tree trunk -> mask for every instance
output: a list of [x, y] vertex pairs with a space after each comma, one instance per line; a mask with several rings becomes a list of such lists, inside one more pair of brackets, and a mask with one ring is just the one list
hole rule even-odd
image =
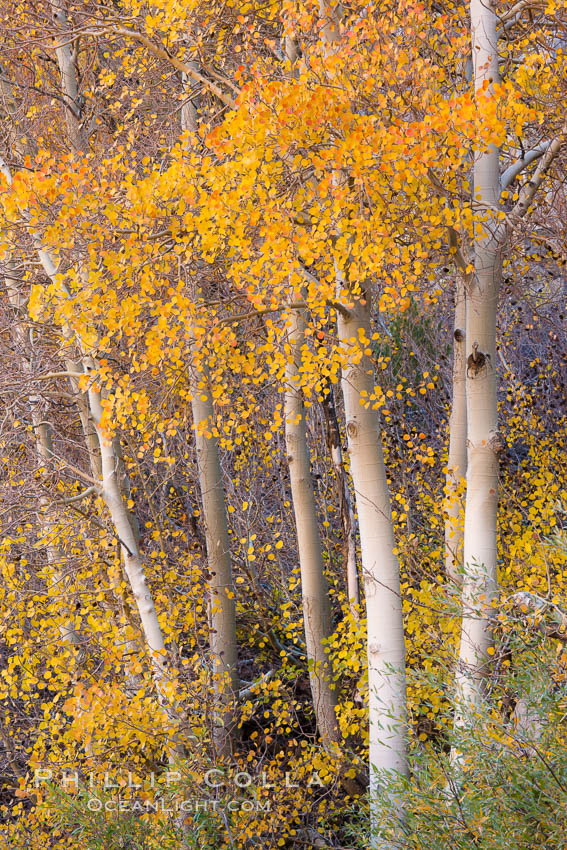
[[466, 344], [466, 301], [464, 276], [459, 271], [456, 284], [453, 343], [453, 364], [451, 413], [449, 423], [449, 448], [445, 490], [446, 497], [445, 508], [445, 563], [446, 575], [458, 584], [462, 584], [462, 564], [464, 528], [461, 516], [462, 502], [460, 492], [465, 479], [467, 464], [467, 423], [465, 378]]
[[99, 442], [102, 466], [102, 494], [116, 532], [121, 547], [124, 566], [135, 599], [156, 677], [156, 683], [161, 689], [161, 681], [167, 665], [167, 653], [163, 636], [152, 597], [149, 589], [140, 551], [120, 489], [119, 480], [119, 465], [112, 438], [106, 434], [101, 426], [102, 407], [99, 393], [92, 385], [89, 391], [89, 402]]
[[[367, 610], [370, 744], [370, 800], [372, 823], [372, 848], [384, 847], [376, 832], [376, 806], [381, 795], [381, 781], [384, 775], [400, 774], [407, 775], [407, 723], [405, 653], [399, 569], [395, 548], [388, 483], [384, 464], [378, 412], [361, 405], [365, 393], [371, 395], [375, 389], [372, 365], [364, 353], [357, 363], [361, 345], [370, 345], [370, 303], [368, 294], [356, 300], [348, 318], [338, 311], [339, 341], [348, 351], [348, 363], [343, 368], [342, 381], [351, 472], [355, 492], [360, 534], [362, 567]], [[393, 817], [401, 815], [399, 801], [392, 800]]]
[[[499, 206], [500, 190], [499, 150], [493, 144], [487, 151], [476, 155], [474, 170], [475, 223], [474, 228], [474, 271], [467, 295], [466, 320], [466, 344], [468, 353], [466, 367], [466, 384], [468, 436], [467, 487], [465, 514], [464, 549], [463, 614], [457, 680], [457, 702], [456, 725], [463, 725], [481, 703], [489, 662], [487, 651], [492, 640], [489, 620], [497, 587], [497, 545], [498, 453], [500, 446], [498, 431], [495, 356], [496, 318], [501, 269], [501, 251], [502, 237], [494, 214]], [[493, 6], [482, 0], [471, 0], [471, 24], [475, 90], [482, 90], [485, 83], [490, 87], [499, 82], [497, 43], [497, 20]]]
[[[102, 412], [100, 395], [91, 384], [88, 395], [90, 410], [99, 442], [102, 472], [102, 494], [110, 514], [121, 548], [125, 570], [137, 605], [152, 664], [155, 684], [161, 701], [173, 722], [179, 720], [177, 708], [165, 693], [164, 680], [168, 656], [154, 603], [148, 585], [138, 544], [120, 488], [118, 475], [120, 466], [112, 440], [104, 432], [100, 425]], [[39, 233], [29, 230], [45, 274], [59, 287], [57, 279], [57, 268], [51, 255], [44, 247]], [[11, 184], [11, 174], [7, 165], [0, 158], [0, 169]], [[83, 356], [83, 369], [88, 373], [90, 365], [88, 357]], [[71, 331], [64, 327], [63, 335], [69, 337]]]
[[[349, 350], [348, 361], [342, 371], [342, 385], [351, 470], [357, 508], [361, 548], [361, 561], [366, 602], [369, 699], [369, 741], [371, 844], [372, 850], [383, 850], [386, 846], [378, 834], [378, 806], [382, 794], [381, 781], [396, 774], [408, 775], [407, 746], [407, 715], [405, 651], [399, 566], [396, 554], [391, 512], [390, 496], [384, 463], [378, 412], [361, 405], [365, 394], [372, 395], [374, 388], [373, 368], [366, 354], [359, 355], [363, 337], [370, 346], [370, 292], [363, 292], [362, 297], [353, 298], [354, 304], [347, 315], [341, 310], [337, 311], [339, 342]], [[322, 27], [322, 38], [329, 54], [340, 38], [341, 4], [320, 0], [319, 11]], [[402, 804], [393, 798], [390, 802], [393, 819], [402, 817]], [[339, 288], [345, 290], [345, 283], [338, 273]]]
[[214, 423], [214, 411], [207, 381], [194, 378], [191, 382], [192, 406], [199, 480], [205, 528], [210, 595], [209, 603], [210, 621], [210, 640], [217, 713], [214, 729], [215, 741], [218, 751], [227, 755], [230, 751], [230, 737], [232, 722], [231, 706], [238, 688], [235, 595], [232, 576], [230, 548], [224, 491], [217, 439], [213, 433]]
[[100, 448], [96, 431], [89, 408], [88, 400], [84, 391], [79, 388], [79, 379], [84, 373], [83, 367], [80, 361], [68, 359], [65, 361], [67, 370], [77, 376], [70, 377], [69, 381], [73, 395], [75, 396], [85, 442], [89, 458], [89, 464], [92, 476], [97, 481], [101, 479], [102, 475], [102, 466], [100, 452]]
[[324, 641], [328, 639], [332, 631], [328, 589], [325, 577], [315, 498], [313, 488], [306, 427], [306, 419], [300, 380], [301, 351], [304, 340], [305, 321], [301, 311], [292, 309], [289, 322], [288, 343], [290, 348], [286, 368], [285, 413], [285, 435], [300, 565], [304, 625], [312, 698], [318, 727], [323, 744], [328, 749], [340, 739], [335, 709], [337, 704], [336, 693], [331, 685], [332, 671]]

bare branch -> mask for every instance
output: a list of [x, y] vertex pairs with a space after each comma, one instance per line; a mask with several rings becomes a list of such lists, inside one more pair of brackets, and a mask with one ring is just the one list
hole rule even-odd
[[271, 670], [266, 673], [258, 680], [252, 683], [238, 692], [238, 699], [241, 700], [245, 699], [258, 692], [261, 687], [272, 678], [275, 673], [275, 670]]
[[524, 169], [533, 162], [540, 158], [548, 149], [551, 143], [548, 141], [528, 152], [522, 157], [517, 160], [504, 171], [501, 177], [501, 190], [504, 191]]
[[564, 127], [561, 133], [550, 142], [548, 148], [541, 158], [537, 168], [532, 178], [522, 189], [519, 195], [519, 199], [511, 211], [511, 216], [523, 217], [529, 208], [532, 201], [546, 176], [549, 169], [553, 161], [559, 153], [563, 144], [567, 127]]
[[499, 20], [505, 23], [506, 22], [514, 18], [527, 8], [543, 8], [544, 4], [541, 0], [520, 0], [515, 5], [506, 12], [499, 16]]
[[186, 74], [188, 78], [195, 82], [200, 84], [213, 94], [227, 106], [234, 109], [236, 108], [236, 101], [228, 95], [217, 85], [213, 82], [209, 80], [189, 64], [178, 59], [167, 51], [166, 49], [155, 44], [143, 34], [131, 29], [120, 26], [116, 28], [115, 33], [138, 42], [154, 55], [159, 58], [166, 61], [178, 70]]
[[65, 498], [61, 500], [65, 505], [69, 505], [76, 502], [80, 501], [90, 495], [97, 493], [97, 488], [93, 485], [81, 492], [71, 497]]
[[65, 371], [58, 372], [52, 372], [46, 373], [39, 375], [33, 377], [33, 379], [38, 381], [43, 380], [50, 380], [60, 378], [76, 378], [84, 373], [79, 372]]

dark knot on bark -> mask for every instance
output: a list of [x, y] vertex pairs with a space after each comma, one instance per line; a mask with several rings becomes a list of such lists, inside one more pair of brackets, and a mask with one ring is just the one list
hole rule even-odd
[[468, 356], [467, 363], [467, 373], [469, 377], [473, 377], [481, 371], [486, 364], [489, 355], [485, 355], [482, 351], [479, 351], [479, 346], [477, 341], [474, 341], [472, 348], [472, 353]]

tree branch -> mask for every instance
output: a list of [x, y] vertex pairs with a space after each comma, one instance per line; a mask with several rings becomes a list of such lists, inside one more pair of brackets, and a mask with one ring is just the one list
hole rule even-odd
[[[288, 309], [295, 310], [307, 309], [310, 305], [305, 301], [299, 301], [281, 305], [277, 307], [264, 307], [254, 310], [237, 314], [220, 321], [218, 325], [223, 326], [254, 317], [272, 313], [283, 312]], [[347, 307], [340, 303], [330, 299], [326, 299], [324, 304], [336, 310], [347, 319], [352, 317], [352, 313]], [[310, 274], [305, 270], [305, 274]]]
[[66, 505], [69, 505], [76, 502], [80, 501], [90, 495], [97, 493], [97, 488], [93, 485], [81, 492], [75, 495], [68, 498], [64, 498], [60, 500]]
[[566, 131], [566, 127], [564, 127], [559, 135], [550, 142], [548, 148], [541, 158], [537, 168], [531, 180], [527, 182], [520, 192], [518, 200], [511, 212], [511, 216], [523, 217], [529, 208], [534, 197], [541, 185], [553, 161], [560, 151], [563, 144]]
[[451, 256], [455, 258], [457, 264], [463, 274], [466, 278], [469, 274], [467, 271], [468, 266], [464, 257], [459, 242], [458, 232], [451, 226], [448, 227], [449, 241], [449, 245], [453, 252]]
[[[200, 84], [213, 94], [227, 106], [234, 109], [236, 108], [236, 101], [228, 95], [217, 85], [213, 82], [209, 80], [189, 64], [183, 62], [168, 52], [165, 48], [157, 46], [146, 36], [134, 30], [119, 25], [114, 31], [117, 34], [136, 41], [141, 44], [156, 57], [166, 61], [178, 70], [186, 74], [187, 77], [193, 81]], [[230, 86], [230, 80], [226, 83]]]
[[275, 670], [271, 670], [266, 673], [262, 675], [260, 679], [252, 683], [248, 686], [238, 691], [238, 699], [241, 700], [245, 699], [253, 694], [258, 691], [261, 686], [267, 682], [272, 678], [275, 673]]
[[499, 20], [505, 23], [519, 14], [525, 9], [530, 8], [542, 8], [544, 4], [539, 0], [520, 0], [515, 5], [506, 12], [499, 16]]
[[504, 171], [501, 177], [501, 190], [504, 191], [524, 169], [533, 162], [541, 157], [548, 149], [551, 143], [549, 141], [528, 152], [522, 157], [517, 160]]
[[59, 372], [52, 372], [34, 376], [33, 379], [35, 381], [46, 380], [50, 380], [60, 378], [76, 378], [82, 376], [80, 375], [86, 373], [67, 371], [61, 371]]

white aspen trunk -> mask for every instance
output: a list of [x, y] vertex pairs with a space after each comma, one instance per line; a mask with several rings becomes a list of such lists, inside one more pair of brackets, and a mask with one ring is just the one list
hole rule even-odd
[[339, 41], [339, 23], [342, 17], [342, 9], [340, 3], [333, 0], [319, 0], [319, 18], [321, 22], [321, 36], [324, 43], [328, 46]]
[[[101, 426], [102, 407], [99, 393], [92, 386], [89, 390], [90, 407], [100, 445], [102, 468], [102, 494], [107, 507], [119, 541], [125, 571], [135, 600], [152, 665], [153, 678], [160, 702], [165, 710], [172, 725], [176, 728], [184, 718], [183, 709], [174, 703], [166, 691], [168, 669], [172, 666], [171, 654], [166, 646], [152, 595], [149, 587], [139, 546], [120, 487], [119, 476], [120, 464], [115, 449], [114, 441], [104, 431]], [[167, 745], [170, 761], [183, 754], [184, 748], [176, 733], [171, 741]]]
[[312, 697], [319, 732], [325, 748], [330, 749], [340, 738], [336, 715], [337, 696], [331, 684], [332, 671], [327, 649], [324, 644], [331, 634], [331, 614], [319, 532], [317, 512], [312, 480], [310, 459], [307, 439], [306, 418], [300, 381], [301, 348], [304, 343], [305, 320], [300, 310], [292, 310], [289, 321], [288, 338], [289, 350], [286, 369], [285, 410], [285, 436], [300, 565], [304, 627]]
[[121, 494], [127, 510], [129, 520], [135, 540], [139, 545], [141, 533], [137, 515], [135, 511], [128, 508], [128, 504], [132, 497], [132, 492], [129, 475], [125, 463], [120, 440], [120, 435], [115, 435], [113, 443], [114, 452], [117, 460], [118, 476], [118, 480]]
[[217, 713], [214, 729], [215, 742], [219, 753], [230, 753], [230, 736], [232, 721], [231, 707], [238, 689], [235, 596], [232, 575], [230, 546], [221, 468], [217, 440], [212, 431], [214, 427], [214, 412], [209, 388], [205, 380], [191, 380], [192, 410], [194, 424], [199, 481], [204, 519], [209, 579], [210, 644]]
[[336, 478], [339, 507], [343, 529], [344, 547], [346, 558], [347, 592], [351, 613], [355, 620], [359, 619], [360, 592], [356, 553], [356, 520], [341, 448], [341, 438], [332, 385], [329, 383], [325, 389], [327, 390], [322, 403], [326, 422], [327, 442]]
[[[187, 132], [196, 133], [198, 129], [198, 111], [196, 101], [189, 96], [184, 102], [181, 111], [181, 124], [182, 130]], [[190, 81], [187, 75], [183, 72], [182, 77], [183, 88], [187, 94], [190, 86]], [[197, 62], [189, 61], [188, 67], [198, 70]]]
[[445, 491], [445, 565], [446, 575], [458, 584], [462, 584], [462, 562], [464, 529], [461, 517], [461, 499], [459, 492], [465, 479], [467, 464], [467, 423], [465, 378], [466, 374], [466, 298], [464, 277], [459, 271], [456, 286], [454, 320], [452, 389], [451, 412], [449, 423], [449, 447]]
[[[87, 140], [80, 122], [82, 109], [80, 101], [77, 74], [77, 60], [68, 38], [64, 33], [67, 28], [66, 0], [50, 0], [51, 12], [55, 24], [63, 33], [55, 48], [55, 52], [60, 74], [62, 91], [65, 101], [65, 117], [68, 139], [75, 152], [87, 150]], [[79, 388], [78, 379], [84, 370], [82, 364], [68, 359], [66, 363], [68, 371], [76, 373], [78, 377], [69, 379], [73, 391], [77, 398], [77, 404], [85, 440], [89, 454], [89, 463], [93, 477], [98, 480], [103, 473], [97, 436], [89, 411], [88, 402]]]
[[132, 589], [152, 661], [159, 681], [166, 668], [167, 660], [167, 653], [163, 636], [152, 597], [149, 589], [140, 551], [129, 518], [120, 489], [119, 480], [119, 465], [112, 440], [101, 427], [102, 406], [99, 394], [92, 386], [89, 390], [89, 400], [100, 447], [102, 467], [102, 494], [116, 532], [122, 552], [124, 567]]
[[88, 394], [91, 413], [99, 441], [102, 466], [102, 494], [113, 524], [120, 545], [124, 567], [135, 600], [152, 666], [152, 673], [159, 700], [176, 732], [165, 746], [171, 761], [185, 752], [177, 731], [185, 716], [183, 708], [173, 701], [166, 689], [168, 672], [174, 668], [171, 653], [166, 646], [152, 595], [148, 583], [137, 537], [120, 486], [120, 459], [116, 452], [114, 440], [106, 434], [101, 426], [102, 406], [99, 392], [91, 385]]
[[[68, 140], [76, 152], [87, 150], [87, 140], [80, 121], [82, 109], [79, 93], [77, 65], [77, 58], [69, 42], [68, 35], [63, 34], [55, 50], [61, 78], [61, 86], [65, 101], [65, 114]], [[97, 480], [102, 476], [102, 464], [96, 427], [93, 424], [88, 404], [79, 391], [78, 379], [72, 377], [70, 382], [78, 397], [77, 402], [92, 473]], [[114, 450], [120, 469], [118, 479], [121, 493], [126, 502], [130, 496], [129, 481], [124, 466], [119, 439], [115, 437]], [[51, 0], [52, 15], [57, 27], [64, 32], [67, 28], [66, 0]], [[139, 542], [139, 527], [136, 515], [127, 508], [129, 520], [135, 537]], [[79, 376], [84, 372], [83, 364], [67, 360], [67, 369]]]
[[[76, 39], [72, 48], [68, 35], [64, 34], [67, 29], [66, 0], [51, 0], [51, 10], [55, 24], [62, 32], [62, 38], [58, 41], [55, 52], [60, 74], [62, 91], [65, 104], [65, 117], [68, 141], [75, 152], [85, 152], [88, 147], [86, 135], [81, 124], [82, 106], [79, 94], [77, 56], [75, 52]], [[89, 405], [88, 399], [79, 386], [79, 377], [86, 372], [82, 361], [66, 359], [66, 369], [74, 375], [68, 379], [72, 390], [76, 397], [78, 410], [89, 459], [89, 464], [93, 478], [99, 482], [103, 477], [103, 469], [99, 437]], [[113, 443], [114, 453], [117, 461], [120, 492], [137, 545], [140, 539], [139, 527], [136, 515], [127, 506], [130, 495], [129, 480], [125, 471], [120, 446], [119, 437], [115, 437]], [[139, 675], [129, 674], [127, 678], [127, 686], [131, 691], [135, 691], [140, 687], [141, 679]], [[134, 656], [139, 650], [138, 642], [129, 640], [126, 645], [130, 653]], [[69, 342], [73, 343], [73, 336], [69, 328], [64, 328], [64, 333]], [[124, 599], [119, 599], [118, 603], [124, 605]]]
[[[166, 647], [152, 596], [148, 584], [138, 543], [139, 539], [137, 522], [126, 506], [120, 485], [120, 475], [123, 470], [122, 458], [117, 454], [115, 443], [106, 437], [100, 426], [102, 407], [99, 393], [91, 386], [88, 393], [89, 409], [85, 413], [84, 406], [78, 405], [88, 447], [92, 473], [100, 469], [102, 480], [102, 493], [120, 544], [125, 571], [135, 599], [151, 661], [153, 678], [160, 701], [173, 725], [177, 728], [184, 718], [184, 709], [174, 703], [166, 691], [166, 670], [171, 658]], [[41, 236], [37, 231], [29, 229], [40, 262], [46, 275], [56, 287], [66, 289], [57, 279], [57, 266], [50, 253], [44, 246]], [[70, 372], [88, 372], [92, 363], [81, 349], [81, 340], [75, 340], [83, 358], [79, 364], [69, 363]], [[173, 739], [166, 747], [171, 760], [183, 753], [184, 748], [176, 733]], [[58, 54], [63, 86], [71, 85], [71, 89], [65, 89], [67, 94], [73, 91], [69, 78], [71, 70], [66, 58], [64, 64]], [[70, 140], [77, 150], [85, 148], [85, 141], [77, 121], [75, 134]], [[12, 182], [11, 170], [0, 156], [0, 169], [10, 186]], [[65, 326], [62, 333], [68, 341], [74, 339], [71, 329]], [[92, 430], [93, 424], [98, 445], [98, 452], [92, 441]], [[71, 386], [78, 389], [77, 379], [72, 375]], [[56, 1], [55, 14], [62, 8]], [[27, 218], [26, 210], [22, 210], [23, 217]]]
[[[399, 566], [395, 549], [389, 489], [384, 463], [378, 412], [363, 406], [364, 392], [371, 396], [374, 391], [374, 378], [372, 365], [365, 354], [355, 363], [360, 354], [361, 334], [370, 343], [370, 292], [366, 291], [354, 304], [348, 315], [341, 310], [336, 311], [340, 344], [350, 349], [348, 360], [342, 371], [342, 385], [351, 470], [357, 508], [361, 548], [361, 562], [366, 601], [368, 674], [369, 692], [370, 841], [372, 850], [386, 850], [397, 845], [382, 840], [379, 835], [379, 806], [382, 795], [382, 780], [398, 775], [406, 776], [408, 772], [407, 745], [407, 709], [404, 635]], [[330, 53], [333, 44], [339, 40], [341, 9], [338, 3], [320, 0], [320, 16], [322, 23], [322, 37]], [[403, 803], [397, 799], [390, 799], [393, 821], [403, 817]], [[341, 274], [337, 274], [340, 291], [346, 288]]]
[[[384, 464], [378, 412], [363, 406], [364, 393], [371, 395], [374, 390], [373, 368], [366, 354], [356, 363], [355, 351], [360, 356], [361, 336], [370, 344], [370, 302], [366, 293], [366, 300], [357, 299], [349, 317], [338, 311], [339, 339], [343, 347], [349, 349], [348, 362], [343, 368], [342, 382], [351, 470], [357, 506], [361, 546], [362, 571], [366, 598], [370, 741], [370, 801], [372, 824], [371, 847], [375, 850], [386, 846], [376, 834], [376, 808], [381, 795], [383, 777], [394, 774], [408, 775], [405, 651], [399, 569], [395, 548], [388, 483]], [[401, 816], [399, 800], [392, 800], [392, 816]]]
[[[468, 434], [467, 489], [465, 515], [464, 548], [463, 614], [458, 668], [456, 680], [456, 727], [462, 726], [481, 704], [484, 684], [489, 665], [488, 649], [492, 639], [489, 619], [497, 589], [497, 545], [498, 453], [500, 446], [498, 431], [495, 356], [496, 318], [501, 269], [502, 235], [494, 214], [499, 205], [500, 191], [499, 150], [492, 145], [488, 150], [476, 155], [474, 167], [475, 216], [487, 219], [474, 225], [474, 271], [467, 295], [466, 322], [466, 342], [467, 348], [466, 383]], [[487, 81], [490, 86], [499, 82], [497, 43], [497, 21], [492, 0], [471, 0], [471, 25], [475, 91], [479, 91]]]

